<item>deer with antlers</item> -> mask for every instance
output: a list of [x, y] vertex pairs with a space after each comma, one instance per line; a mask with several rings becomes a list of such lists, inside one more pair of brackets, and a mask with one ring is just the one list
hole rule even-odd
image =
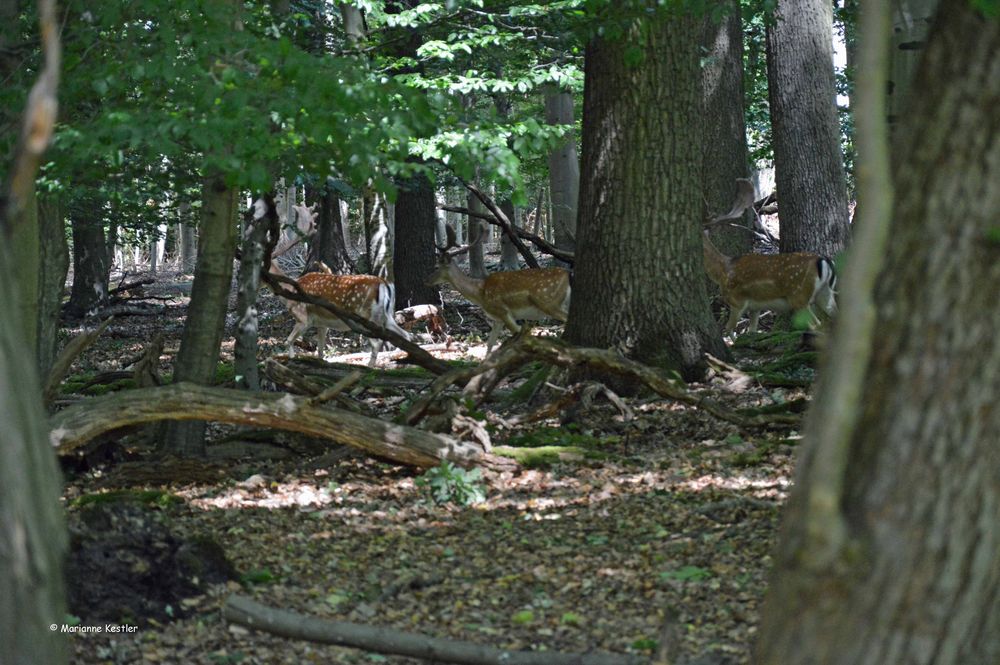
[[727, 337], [733, 337], [737, 323], [745, 310], [751, 311], [750, 332], [756, 332], [760, 312], [767, 309], [781, 311], [808, 311], [814, 326], [819, 322], [811, 306], [817, 303], [830, 317], [836, 313], [835, 291], [837, 279], [833, 264], [829, 259], [815, 254], [802, 252], [771, 255], [749, 254], [736, 258], [727, 257], [714, 246], [709, 235], [710, 228], [740, 217], [747, 208], [753, 205], [754, 191], [752, 183], [745, 179], [739, 179], [737, 196], [730, 211], [709, 220], [704, 224], [703, 241], [703, 254], [706, 271], [711, 280], [719, 286], [723, 299], [731, 309], [725, 332]]
[[455, 230], [446, 226], [447, 243], [444, 248], [438, 247], [440, 260], [437, 269], [425, 280], [428, 285], [450, 284], [467, 299], [482, 308], [487, 317], [493, 322], [487, 344], [487, 356], [490, 352], [504, 327], [516, 334], [521, 328], [517, 320], [533, 321], [550, 318], [565, 322], [568, 316], [571, 293], [569, 272], [561, 268], [535, 268], [492, 273], [484, 279], [474, 278], [462, 271], [453, 261], [454, 257], [469, 250], [469, 245], [456, 249]]
[[[307, 273], [294, 280], [304, 293], [330, 302], [350, 312], [396, 333], [408, 340], [412, 339], [411, 335], [397, 324], [394, 317], [395, 286], [380, 277], [368, 275], [348, 275], [334, 274], [323, 264], [323, 271]], [[326, 308], [316, 305], [285, 299], [285, 304], [296, 323], [286, 341], [289, 357], [295, 357], [295, 342], [311, 327], [316, 327], [318, 335], [317, 354], [321, 359], [324, 355], [328, 330], [348, 331], [352, 328]], [[288, 251], [304, 237], [309, 235], [314, 227], [312, 223], [315, 212], [303, 206], [295, 206], [300, 219], [298, 236], [286, 235], [272, 254], [270, 269], [271, 274], [287, 277], [275, 258]], [[375, 366], [384, 341], [376, 338], [368, 338], [372, 349], [368, 367]], [[266, 204], [263, 199], [255, 202], [255, 215], [263, 216]], [[290, 284], [282, 284], [280, 289], [292, 294], [295, 290]], [[308, 220], [303, 228], [302, 219]]]

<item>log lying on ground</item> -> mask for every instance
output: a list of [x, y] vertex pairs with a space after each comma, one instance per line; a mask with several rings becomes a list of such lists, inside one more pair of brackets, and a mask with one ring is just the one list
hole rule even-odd
[[634, 656], [596, 653], [578, 654], [547, 651], [542, 652], [508, 651], [464, 641], [453, 641], [385, 628], [345, 622], [328, 621], [266, 606], [240, 595], [229, 596], [223, 610], [223, 616], [229, 621], [280, 636], [320, 643], [351, 647], [379, 653], [403, 655], [438, 662], [459, 663], [465, 665], [636, 665], [647, 661]]
[[218, 421], [244, 425], [262, 426], [297, 432], [360, 448], [368, 453], [404, 464], [427, 468], [448, 460], [458, 465], [510, 469], [515, 464], [510, 460], [486, 454], [480, 446], [450, 437], [391, 423], [323, 405], [310, 405], [310, 399], [287, 394], [254, 393], [238, 390], [207, 387], [184, 382], [167, 386], [133, 390], [86, 400], [57, 413], [51, 420], [50, 442], [64, 455], [105, 432], [126, 426], [168, 419]]

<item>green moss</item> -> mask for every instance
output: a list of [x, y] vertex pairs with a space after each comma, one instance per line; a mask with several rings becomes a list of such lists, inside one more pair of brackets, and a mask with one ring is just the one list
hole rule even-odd
[[528, 447], [496, 446], [492, 449], [495, 454], [514, 459], [525, 468], [546, 468], [559, 463], [580, 463], [607, 459], [607, 455], [594, 450], [575, 446], [550, 446]]
[[84, 507], [90, 505], [124, 502], [134, 502], [163, 507], [180, 504], [185, 501], [181, 498], [168, 492], [157, 490], [113, 490], [113, 491], [94, 493], [83, 495], [73, 500], [70, 505], [74, 507]]

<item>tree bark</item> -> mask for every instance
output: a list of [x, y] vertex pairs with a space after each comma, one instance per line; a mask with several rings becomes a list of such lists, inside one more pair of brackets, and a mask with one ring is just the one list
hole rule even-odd
[[[644, 27], [635, 22], [621, 40], [595, 39], [587, 46], [584, 102], [582, 184], [573, 294], [565, 337], [574, 344], [602, 348], [613, 348], [638, 361], [677, 370], [688, 380], [705, 376], [704, 352], [720, 357], [728, 355], [710, 311], [701, 256], [701, 106], [698, 58], [700, 22], [689, 14], [650, 17]], [[638, 44], [642, 51], [640, 63], [628, 63], [626, 57]]]
[[[470, 247], [468, 254], [469, 266], [469, 274], [473, 277], [479, 279], [485, 278], [487, 273], [485, 267], [485, 248], [487, 225], [474, 215], [469, 215], [467, 236]], [[485, 208], [480, 200], [470, 191], [467, 196], [467, 208], [474, 213], [485, 214]]]
[[287, 430], [332, 440], [396, 462], [426, 468], [438, 465], [444, 459], [465, 467], [481, 464], [510, 468], [510, 460], [495, 459], [485, 454], [481, 446], [451, 437], [391, 423], [321, 404], [314, 404], [312, 398], [276, 393], [249, 393], [245, 391], [209, 387], [183, 382], [162, 387], [137, 389], [95, 398], [59, 411], [52, 419], [50, 439], [61, 455], [68, 453], [103, 433], [122, 427], [168, 419], [207, 420]]
[[[66, 609], [62, 563], [68, 546], [60, 492], [60, 474], [44, 432], [39, 383], [33, 355], [25, 352], [28, 347], [26, 335], [34, 336], [36, 319], [21, 320], [22, 310], [14, 306], [0, 318], [0, 420], [3, 440], [0, 451], [0, 599], [0, 651], [4, 662], [60, 664], [68, 661], [67, 642], [49, 626], [63, 624]], [[55, 2], [40, 0], [38, 9], [44, 65], [35, 62], [40, 74], [29, 95], [21, 127], [21, 136], [0, 189], [0, 303], [16, 303], [19, 263], [12, 253], [11, 235], [26, 230], [18, 227], [25, 207], [32, 203], [37, 168], [51, 137], [58, 110], [57, 97], [61, 56]], [[11, 25], [16, 25], [17, 4], [0, 3], [0, 53], [4, 52]]]
[[[754, 662], [783, 664], [898, 663], [953, 665], [1000, 662], [1000, 527], [1000, 454], [1000, 411], [994, 403], [1000, 391], [1000, 315], [994, 286], [1000, 282], [995, 223], [1000, 213], [1000, 119], [995, 110], [1000, 91], [1000, 22], [983, 16], [968, 2], [945, 3], [936, 20], [914, 88], [921, 91], [898, 131], [892, 183], [896, 193], [884, 253], [875, 237], [874, 257], [865, 257], [870, 238], [859, 236], [844, 278], [869, 271], [866, 259], [884, 258], [884, 266], [859, 288], [844, 284], [843, 310], [828, 354], [839, 361], [824, 369], [805, 430], [806, 439], [778, 547]], [[886, 40], [866, 46], [871, 34], [888, 34], [888, 16], [881, 14], [882, 24], [863, 23], [858, 85], [860, 107], [864, 73], [884, 65]], [[869, 210], [880, 208], [891, 187], [871, 187], [860, 207], [859, 233], [868, 233]], [[884, 109], [864, 106], [864, 117], [884, 118]], [[886, 12], [883, 3], [862, 3], [862, 11]], [[873, 145], [862, 141], [858, 155], [872, 157]], [[887, 140], [881, 150], [882, 170], [888, 172]], [[871, 48], [883, 62], [877, 66], [863, 53]], [[851, 374], [846, 380], [837, 366], [846, 360]], [[868, 85], [884, 91], [885, 78]]]
[[[506, 234], [502, 234], [500, 238], [501, 257], [500, 262], [500, 269], [507, 271], [516, 270], [520, 269], [519, 259], [520, 255], [516, 245]], [[511, 222], [516, 224], [516, 211], [512, 201], [509, 198], [502, 201], [499, 207]]]
[[437, 220], [433, 187], [427, 177], [421, 174], [398, 184], [400, 188], [395, 207], [396, 218], [394, 252], [396, 303], [399, 308], [422, 304], [436, 303], [439, 299], [436, 287], [426, 285], [425, 280], [436, 268], [435, 235]]
[[341, 213], [340, 201], [333, 189], [327, 182], [318, 190], [314, 188], [309, 191], [314, 193], [307, 196], [307, 204], [319, 203], [316, 234], [310, 248], [309, 263], [321, 261], [335, 274], [348, 274], [356, 271], [348, 254], [345, 237], [345, 220]]
[[[727, 13], [718, 21], [706, 16], [703, 35], [704, 63], [702, 70], [703, 106], [703, 161], [702, 174], [704, 195], [707, 216], [727, 210], [732, 202], [736, 179], [749, 177], [749, 158], [746, 139], [744, 108], [742, 26], [739, 3], [734, 0], [728, 0], [723, 3]], [[752, 235], [748, 232], [726, 227], [713, 231], [713, 243], [724, 253], [730, 256], [739, 256], [750, 252]], [[743, 224], [750, 227], [753, 211], [749, 209], [744, 215]]]
[[[188, 381], [203, 385], [211, 384], [215, 378], [231, 285], [236, 234], [236, 222], [237, 190], [227, 186], [221, 174], [204, 179], [202, 194], [202, 214], [198, 256], [190, 302], [179, 351], [174, 363], [173, 382]], [[182, 457], [202, 457], [205, 451], [203, 422], [169, 423], [164, 429], [160, 450]]]
[[913, 80], [920, 62], [930, 25], [936, 8], [939, 4], [938, 0], [898, 0], [892, 3], [893, 11], [890, 66], [888, 86], [888, 115], [890, 132], [894, 133], [901, 119], [909, 112], [912, 103], [911, 94]]
[[[551, 191], [554, 222], [555, 244], [558, 248], [572, 252], [576, 249], [576, 234], [580, 181], [580, 167], [576, 148], [574, 110], [574, 95], [568, 91], [562, 91], [552, 88], [545, 92], [545, 108], [546, 122], [551, 125], [567, 125], [569, 130], [560, 144], [553, 148], [548, 157], [549, 183]], [[536, 210], [536, 221], [541, 217], [541, 210]]]
[[196, 262], [197, 252], [197, 244], [196, 231], [195, 227], [187, 222], [187, 218], [190, 213], [191, 207], [190, 203], [181, 203], [178, 207], [178, 211], [180, 219], [178, 226], [179, 264], [179, 268], [182, 273], [190, 274], [194, 271]]
[[56, 353], [59, 323], [65, 282], [69, 264], [69, 250], [67, 241], [63, 206], [57, 198], [39, 199], [39, 230], [41, 235], [40, 250], [41, 248], [37, 336], [39, 377], [47, 377]]
[[827, 0], [778, 0], [773, 23], [767, 27], [767, 58], [769, 94], [780, 221], [780, 248], [782, 252], [811, 252], [832, 257], [848, 246], [849, 234], [846, 182], [835, 101], [835, 81], [832, 58], [832, 4]]
[[71, 223], [73, 239], [73, 279], [67, 313], [71, 316], [78, 318], [85, 316], [89, 311], [108, 303], [108, 284], [110, 268], [108, 248], [102, 221], [87, 215], [86, 204], [74, 212]]
[[257, 391], [260, 387], [257, 355], [258, 349], [258, 328], [259, 322], [256, 304], [260, 285], [260, 275], [269, 229], [277, 234], [279, 227], [276, 219], [265, 218], [250, 218], [244, 226], [240, 261], [237, 279], [236, 329], [234, 355], [234, 369], [237, 385], [248, 390]]

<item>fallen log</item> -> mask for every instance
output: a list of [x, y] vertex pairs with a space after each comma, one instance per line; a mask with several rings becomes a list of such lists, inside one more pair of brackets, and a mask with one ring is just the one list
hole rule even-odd
[[402, 464], [428, 468], [447, 460], [464, 467], [481, 466], [489, 468], [509, 469], [516, 465], [513, 461], [488, 454], [479, 445], [454, 438], [384, 421], [324, 405], [313, 405], [310, 398], [278, 393], [256, 393], [238, 390], [208, 387], [183, 382], [166, 386], [132, 390], [82, 401], [59, 412], [51, 418], [50, 441], [60, 455], [68, 453], [103, 433], [122, 427], [162, 420], [199, 420], [275, 428], [332, 440]]
[[231, 595], [223, 606], [223, 616], [228, 621], [287, 638], [358, 648], [377, 653], [402, 655], [438, 662], [458, 663], [464, 665], [637, 665], [648, 661], [635, 656], [620, 654], [510, 651], [464, 641], [454, 641], [386, 628], [346, 622], [330, 621], [266, 606], [244, 596]]

